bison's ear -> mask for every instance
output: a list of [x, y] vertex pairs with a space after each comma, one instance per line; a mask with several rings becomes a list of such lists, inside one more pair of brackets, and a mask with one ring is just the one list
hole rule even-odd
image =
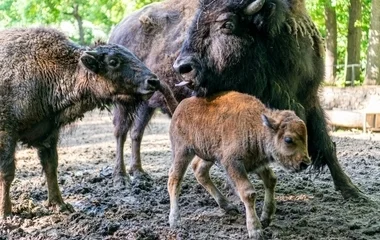
[[261, 116], [263, 123], [263, 125], [271, 129], [276, 131], [278, 128], [278, 124], [275, 120], [275, 119], [269, 117], [264, 114], [261, 115]]
[[95, 73], [98, 73], [99, 71], [100, 64], [99, 62], [94, 55], [97, 52], [93, 52], [87, 51], [86, 50], [80, 59], [84, 66], [90, 70]]

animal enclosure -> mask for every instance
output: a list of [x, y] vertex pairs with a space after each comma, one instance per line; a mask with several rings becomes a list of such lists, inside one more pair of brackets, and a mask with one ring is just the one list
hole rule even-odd
[[[190, 169], [184, 179], [180, 201], [182, 224], [178, 230], [171, 230], [168, 223], [169, 199], [166, 187], [168, 172], [171, 162], [171, 153], [168, 133], [170, 120], [165, 116], [158, 114], [147, 128], [142, 144], [142, 154], [146, 170], [153, 179], [144, 185], [132, 182], [132, 186], [125, 188], [113, 188], [112, 170], [115, 153], [112, 120], [112, 114], [93, 112], [85, 115], [84, 120], [65, 130], [59, 145], [58, 152], [60, 156], [59, 167], [59, 184], [66, 202], [72, 204], [76, 212], [72, 213], [53, 213], [43, 205], [47, 197], [46, 185], [35, 151], [20, 146], [16, 156], [17, 171], [11, 190], [13, 208], [16, 215], [0, 223], [0, 239], [64, 239], [68, 240], [81, 239], [115, 239], [206, 240], [248, 239], [245, 223], [244, 207], [236, 196], [227, 196], [238, 206], [240, 213], [236, 215], [225, 215], [218, 207], [214, 200], [197, 182]], [[379, 207], [371, 204], [346, 201], [334, 188], [330, 173], [326, 169], [319, 174], [308, 172], [291, 174], [278, 168], [273, 168], [278, 180], [276, 191], [277, 210], [272, 225], [265, 229], [264, 234], [268, 239], [295, 240], [307, 239], [372, 240], [380, 239]], [[364, 135], [353, 132], [333, 133], [333, 139], [337, 144], [338, 159], [349, 176], [372, 200], [380, 202], [380, 134]], [[257, 205], [259, 215], [263, 200], [263, 190], [261, 181], [253, 174], [249, 176], [258, 193]], [[211, 177], [224, 194], [225, 175], [216, 168], [211, 168]], [[125, 159], [130, 159], [130, 140], [126, 141]]]

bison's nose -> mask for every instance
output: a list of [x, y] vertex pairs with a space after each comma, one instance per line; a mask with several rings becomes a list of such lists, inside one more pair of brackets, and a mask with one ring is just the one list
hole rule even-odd
[[188, 58], [176, 58], [178, 59], [174, 62], [173, 67], [175, 70], [177, 72], [182, 75], [190, 72], [193, 70], [193, 65], [190, 57]]

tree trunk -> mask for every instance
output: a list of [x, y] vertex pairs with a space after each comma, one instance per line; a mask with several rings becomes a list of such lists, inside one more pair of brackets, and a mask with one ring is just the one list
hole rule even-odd
[[380, 85], [380, 0], [372, 0], [371, 19], [369, 34], [369, 44], [368, 48], [367, 57], [366, 73], [364, 83], [366, 85]]
[[335, 6], [332, 5], [331, 0], [326, 0], [325, 5], [325, 13], [326, 35], [326, 47], [325, 70], [325, 82], [330, 85], [334, 84], [336, 76], [337, 53], [337, 26], [336, 13]]
[[[361, 0], [350, 0], [349, 15], [348, 35], [347, 40], [347, 55], [346, 78], [346, 83], [353, 84], [352, 80], [358, 80], [360, 77], [360, 57], [361, 35], [361, 26], [359, 25], [361, 21]], [[359, 66], [353, 65], [355, 64], [359, 64]]]
[[84, 45], [85, 44], [84, 37], [83, 20], [80, 14], [79, 15], [78, 6], [77, 4], [74, 6], [73, 15], [76, 20], [78, 25], [79, 35], [79, 43], [80, 45]]

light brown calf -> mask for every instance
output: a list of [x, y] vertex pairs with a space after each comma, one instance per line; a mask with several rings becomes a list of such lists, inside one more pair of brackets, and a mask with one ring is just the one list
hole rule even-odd
[[[193, 97], [183, 100], [178, 106], [172, 118], [170, 129], [170, 136], [173, 154], [173, 162], [169, 172], [168, 187], [170, 198], [170, 211], [169, 222], [171, 227], [176, 227], [179, 223], [179, 210], [178, 201], [181, 182], [189, 164], [196, 155], [192, 165], [197, 180], [213, 197], [221, 208], [227, 212], [236, 209], [219, 191], [210, 179], [209, 172], [212, 165], [217, 161], [224, 168], [232, 181], [246, 210], [246, 221], [249, 237], [260, 240], [262, 236], [262, 228], [269, 225], [274, 215], [275, 207], [274, 189], [276, 184], [276, 177], [268, 165], [272, 161], [278, 162], [287, 169], [298, 171], [303, 169], [311, 163], [307, 149], [307, 132], [305, 124], [293, 111], [285, 110], [281, 111], [268, 109], [255, 97], [235, 92], [224, 92], [208, 98], [201, 98]], [[256, 192], [246, 173], [254, 171], [263, 181], [265, 188], [264, 205], [260, 220], [257, 215], [255, 209]]]

